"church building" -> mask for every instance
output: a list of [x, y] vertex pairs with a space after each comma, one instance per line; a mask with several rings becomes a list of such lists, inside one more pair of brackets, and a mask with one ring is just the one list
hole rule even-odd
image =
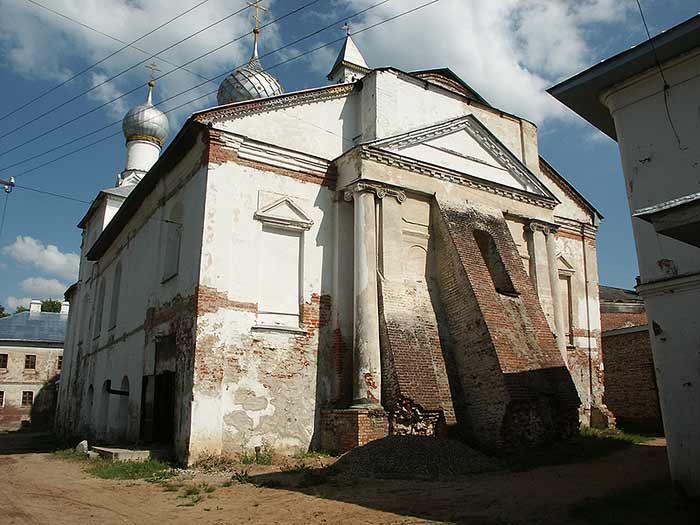
[[168, 118], [152, 104], [153, 81], [146, 102], [125, 116], [126, 165], [115, 186], [100, 192], [81, 221], [82, 241], [79, 281], [67, 291], [70, 309], [57, 421], [61, 433], [112, 443], [168, 443], [181, 463], [193, 463], [201, 453], [239, 452], [266, 443], [281, 453], [318, 448], [341, 451], [393, 433], [458, 437], [486, 450], [501, 451], [567, 438], [582, 425], [609, 425], [614, 420], [604, 405], [595, 235], [602, 216], [538, 153], [537, 125], [491, 105], [448, 68], [408, 72], [391, 67], [371, 69], [349, 33], [323, 87], [287, 93], [257, 58], [258, 28], [252, 59], [221, 82], [217, 106], [193, 113], [161, 155], [169, 130]]

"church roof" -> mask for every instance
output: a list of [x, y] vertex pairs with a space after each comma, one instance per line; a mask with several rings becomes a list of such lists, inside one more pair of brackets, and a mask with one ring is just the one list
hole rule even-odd
[[64, 343], [68, 315], [64, 314], [47, 312], [31, 312], [27, 311], [5, 317], [0, 319], [0, 341], [25, 342]]
[[349, 67], [358, 69], [363, 72], [368, 73], [370, 69], [364, 57], [352, 39], [350, 35], [348, 35], [328, 76], [329, 80], [331, 78], [338, 68], [344, 65]]
[[469, 98], [476, 100], [485, 105], [491, 106], [480, 94], [458, 76], [450, 68], [439, 68], [435, 69], [422, 70], [410, 72], [410, 75], [427, 81], [433, 84], [458, 93]]
[[107, 196], [110, 195], [124, 199], [128, 196], [133, 189], [133, 186], [124, 186], [102, 189], [92, 202], [89, 209], [77, 225], [81, 229], [85, 227], [89, 219], [99, 206], [100, 202]]

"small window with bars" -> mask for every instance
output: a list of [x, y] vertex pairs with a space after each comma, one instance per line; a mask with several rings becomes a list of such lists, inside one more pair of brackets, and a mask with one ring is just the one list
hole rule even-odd
[[26, 355], [25, 358], [25, 364], [24, 368], [28, 370], [32, 370], [36, 369], [36, 355]]
[[23, 391], [22, 394], [21, 406], [30, 406], [33, 404], [33, 400], [34, 394], [32, 391]]
[[6, 369], [8, 366], [8, 354], [0, 354], [0, 369]]

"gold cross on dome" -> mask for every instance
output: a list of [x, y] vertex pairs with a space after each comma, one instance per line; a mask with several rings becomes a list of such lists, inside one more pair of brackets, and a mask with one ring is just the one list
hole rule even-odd
[[156, 64], [154, 62], [144, 67], [150, 70], [150, 81], [154, 81], [155, 79], [155, 73], [158, 72], [162, 71], [158, 69]]
[[260, 26], [260, 10], [266, 12], [269, 10], [260, 5], [262, 0], [255, 0], [254, 3], [249, 1], [247, 2], [249, 7], [255, 7], [255, 13], [254, 18], [256, 25], [255, 29], [259, 32]]

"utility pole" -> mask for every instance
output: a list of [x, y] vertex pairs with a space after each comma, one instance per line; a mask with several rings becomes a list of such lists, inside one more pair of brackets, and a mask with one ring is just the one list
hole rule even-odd
[[4, 180], [0, 178], [0, 185], [2, 185], [4, 190], [7, 194], [11, 193], [13, 188], [15, 187], [15, 181], [14, 177], [10, 177], [9, 181]]

